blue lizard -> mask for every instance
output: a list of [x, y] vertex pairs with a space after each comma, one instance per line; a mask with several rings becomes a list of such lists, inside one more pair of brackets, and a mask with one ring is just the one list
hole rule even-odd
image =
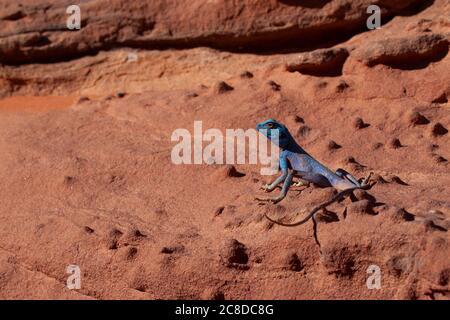
[[[308, 185], [312, 182], [320, 187], [333, 187], [339, 191], [332, 199], [315, 207], [305, 218], [300, 221], [290, 224], [277, 221], [272, 219], [266, 215], [266, 218], [272, 222], [284, 226], [297, 226], [306, 222], [312, 217], [314, 221], [314, 214], [318, 211], [335, 202], [357, 189], [368, 189], [373, 186], [368, 184], [371, 174], [360, 183], [355, 177], [343, 169], [338, 169], [335, 173], [315, 159], [296, 143], [286, 126], [273, 119], [269, 119], [256, 125], [256, 129], [273, 142], [278, 140], [277, 144], [281, 150], [279, 162], [279, 166], [281, 170], [281, 175], [273, 182], [262, 187], [266, 192], [271, 192], [281, 183], [283, 183], [282, 189], [279, 196], [271, 199], [256, 199], [262, 201], [269, 201], [277, 203], [285, 198], [292, 183], [293, 178], [297, 177], [301, 179], [300, 185]], [[273, 140], [275, 136], [278, 138]]]

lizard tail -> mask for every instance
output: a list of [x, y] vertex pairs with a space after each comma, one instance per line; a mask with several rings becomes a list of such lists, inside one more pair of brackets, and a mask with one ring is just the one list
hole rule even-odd
[[265, 212], [265, 217], [271, 222], [282, 226], [291, 227], [297, 226], [305, 223], [310, 219], [312, 218], [315, 213], [324, 208], [339, 200], [352, 192], [357, 189], [361, 189], [361, 187], [357, 187], [353, 188], [350, 188], [342, 191], [335, 195], [332, 199], [317, 206], [303, 219], [297, 222], [291, 224], [278, 221], [275, 220], [271, 218]]
[[271, 218], [265, 213], [266, 218], [273, 223], [283, 226], [287, 227], [291, 227], [298, 226], [305, 223], [314, 216], [315, 213], [348, 195], [354, 191], [358, 189], [366, 190], [371, 188], [374, 184], [369, 184], [369, 180], [372, 174], [372, 171], [368, 177], [364, 179], [360, 186], [348, 189], [341, 191], [335, 195], [332, 199], [317, 206], [303, 219], [297, 222], [291, 224], [278, 221]]

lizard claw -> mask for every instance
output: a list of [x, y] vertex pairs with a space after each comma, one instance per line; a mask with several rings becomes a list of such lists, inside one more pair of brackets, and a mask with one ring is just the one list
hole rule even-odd
[[369, 183], [370, 179], [373, 174], [373, 172], [370, 172], [368, 176], [362, 181], [362, 185], [367, 185]]
[[274, 190], [274, 188], [271, 188], [269, 184], [264, 184], [260, 189], [266, 192], [270, 192]]
[[362, 180], [361, 185], [362, 189], [367, 190], [371, 189], [377, 182], [376, 181], [371, 183], [370, 184], [370, 179], [373, 173], [374, 172], [370, 172], [368, 176]]
[[308, 187], [309, 186], [309, 182], [299, 181], [296, 182], [291, 185], [294, 187], [300, 187], [304, 186]]

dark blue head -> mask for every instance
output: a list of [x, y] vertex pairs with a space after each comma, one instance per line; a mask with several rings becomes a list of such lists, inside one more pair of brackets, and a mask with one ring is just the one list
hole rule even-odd
[[276, 143], [280, 148], [285, 148], [289, 146], [294, 141], [287, 127], [273, 119], [269, 119], [258, 124], [255, 129], [263, 134], [270, 140], [275, 143], [276, 142], [271, 139], [278, 134], [278, 143]]

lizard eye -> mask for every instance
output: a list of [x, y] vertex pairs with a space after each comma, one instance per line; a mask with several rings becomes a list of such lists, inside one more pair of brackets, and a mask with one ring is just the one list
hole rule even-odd
[[267, 126], [270, 130], [271, 129], [274, 127], [274, 124], [272, 123], [268, 123]]

